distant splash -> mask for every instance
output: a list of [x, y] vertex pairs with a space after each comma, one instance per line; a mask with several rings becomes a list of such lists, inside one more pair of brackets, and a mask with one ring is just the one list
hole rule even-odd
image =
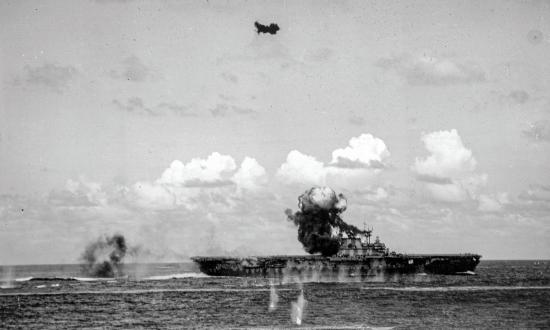
[[268, 309], [271, 313], [273, 311], [277, 308], [278, 300], [279, 302], [279, 297], [275, 288], [273, 281], [270, 281], [270, 300]]
[[460, 286], [438, 287], [374, 287], [362, 287], [361, 290], [378, 290], [399, 291], [422, 292], [424, 291], [429, 292], [443, 292], [466, 291], [482, 291], [505, 290], [550, 290], [550, 286]]
[[13, 279], [13, 267], [9, 266], [2, 270], [2, 279], [0, 282], [0, 289], [10, 289], [15, 288], [14, 282]]
[[297, 325], [301, 325], [303, 320], [304, 314], [305, 309], [307, 305], [307, 301], [304, 296], [304, 292], [302, 288], [300, 291], [300, 295], [298, 296], [297, 300], [291, 303], [291, 319], [293, 323]]

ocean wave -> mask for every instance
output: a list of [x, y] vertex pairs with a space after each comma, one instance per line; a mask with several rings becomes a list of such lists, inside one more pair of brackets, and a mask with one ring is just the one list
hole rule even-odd
[[[307, 330], [311, 329], [312, 330], [346, 330], [350, 329], [375, 330], [388, 330], [396, 328], [393, 326], [372, 326], [361, 324], [359, 325], [345, 325], [313, 326], [299, 326], [299, 329]], [[255, 327], [255, 329], [274, 329], [271, 327], [267, 328], [261, 327]]]
[[83, 282], [94, 281], [113, 281], [117, 279], [115, 278], [97, 278], [77, 277], [26, 277], [22, 278], [18, 278], [14, 280], [17, 282], [27, 282], [29, 281], [34, 282], [39, 281], [44, 282], [59, 281], [63, 282], [64, 281], [79, 281]]
[[466, 271], [464, 272], [457, 272], [454, 274], [459, 275], [478, 275], [475, 272], [471, 271]]
[[[57, 281], [61, 282], [68, 281], [78, 281], [82, 282], [101, 281], [105, 281], [110, 283], [114, 283], [118, 280], [135, 279], [130, 277], [107, 278], [95, 277], [25, 277], [15, 279], [16, 282], [46, 282]], [[150, 276], [148, 277], [142, 278], [142, 280], [165, 280], [185, 278], [198, 278], [211, 277], [205, 274], [192, 272], [188, 273], [181, 273], [165, 275]]]
[[189, 273], [181, 273], [177, 274], [163, 275], [151, 276], [143, 278], [143, 280], [168, 280], [172, 279], [191, 278], [201, 278], [210, 277], [210, 276], [203, 273], [197, 273], [191, 272]]
[[116, 282], [116, 280], [121, 279], [127, 279], [127, 277], [117, 278], [102, 278], [96, 277], [98, 278], [90, 277], [75, 277], [72, 279], [83, 282], [100, 281], [105, 281], [111, 283]]
[[[168, 293], [176, 292], [187, 293], [214, 292], [270, 292], [271, 288], [193, 288], [189, 288], [187, 289], [146, 289], [126, 290], [104, 291], [99, 290], [97, 291], [73, 291], [75, 292], [67, 291], [43, 292], [14, 292], [0, 293], [0, 296], [31, 296], [36, 295], [40, 296], [51, 295], [79, 295], [83, 294], [90, 295], [107, 295], [130, 294]], [[284, 288], [282, 289], [277, 289], [278, 292], [283, 291], [296, 291], [296, 289], [290, 289]]]
[[450, 286], [448, 287], [362, 287], [361, 290], [379, 290], [400, 291], [404, 291], [419, 292], [423, 291], [430, 292], [437, 292], [460, 291], [482, 291], [505, 290], [550, 290], [550, 286]]

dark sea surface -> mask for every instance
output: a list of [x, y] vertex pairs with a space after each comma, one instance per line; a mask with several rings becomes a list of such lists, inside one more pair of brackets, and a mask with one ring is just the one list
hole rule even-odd
[[350, 281], [343, 283], [306, 281], [302, 283], [285, 280], [271, 281], [263, 278], [209, 277], [200, 273], [193, 263], [125, 265], [126, 278], [110, 279], [92, 279], [83, 275], [79, 265], [45, 265], [0, 267], [0, 327], [30, 329], [105, 328], [253, 328], [398, 329], [488, 328], [499, 329], [550, 329], [550, 261], [482, 261], [476, 269], [476, 275], [463, 276], [413, 275], [359, 282]]

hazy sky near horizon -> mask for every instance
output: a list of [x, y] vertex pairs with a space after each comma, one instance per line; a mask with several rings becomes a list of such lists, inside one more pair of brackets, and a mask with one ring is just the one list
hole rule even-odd
[[[348, 208], [342, 218], [360, 227], [366, 221], [390, 248], [399, 252], [439, 253], [476, 252], [487, 258], [550, 258], [550, 1], [174, 1], [74, 0], [68, 1], [1, 1], [0, 10], [0, 264], [77, 262], [86, 244], [103, 234], [123, 233], [131, 245], [144, 247], [152, 260], [180, 260], [190, 255], [211, 253], [278, 254], [303, 252], [293, 225], [285, 219], [284, 209], [296, 209], [297, 197], [313, 185], [328, 185], [348, 198]], [[254, 21], [281, 26], [277, 35], [256, 34]]]

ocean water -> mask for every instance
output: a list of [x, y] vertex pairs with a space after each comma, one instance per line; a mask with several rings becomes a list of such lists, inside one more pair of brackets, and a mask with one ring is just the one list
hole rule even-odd
[[107, 328], [284, 328], [347, 329], [434, 329], [457, 328], [516, 329], [550, 329], [550, 261], [492, 261], [482, 260], [473, 276], [442, 276], [425, 274], [395, 277], [387, 280], [374, 279], [367, 281], [326, 282], [283, 280], [236, 277], [210, 277], [200, 273], [193, 263], [132, 265], [124, 266], [127, 277], [115, 279], [94, 279], [83, 276], [79, 265], [49, 265], [0, 267], [0, 327], [31, 329]]

